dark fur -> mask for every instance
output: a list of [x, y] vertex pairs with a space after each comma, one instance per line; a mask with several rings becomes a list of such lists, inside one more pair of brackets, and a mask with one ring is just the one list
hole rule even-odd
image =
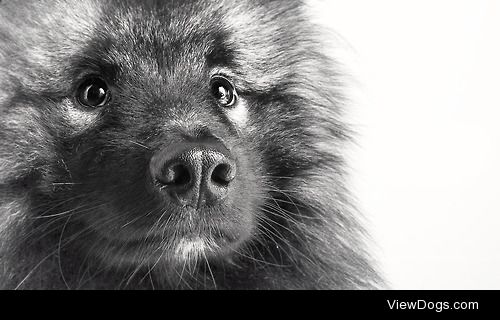
[[[363, 236], [352, 201], [345, 187], [344, 146], [349, 140], [349, 132], [342, 120], [342, 98], [339, 92], [339, 76], [333, 68], [333, 62], [323, 54], [316, 27], [310, 23], [301, 1], [278, 0], [174, 1], [7, 1], [0, 6], [0, 288], [106, 288], [339, 289], [376, 288], [381, 282], [364, 249]], [[148, 164], [153, 154], [179, 137], [178, 130], [197, 136], [206, 131], [217, 132], [240, 158], [241, 180], [229, 204], [218, 211], [199, 212], [199, 218], [227, 229], [242, 240], [229, 251], [213, 257], [194, 257], [182, 265], [167, 257], [153, 265], [150, 251], [141, 251], [147, 240], [131, 253], [132, 263], [120, 258], [127, 255], [129, 244], [115, 247], [111, 255], [111, 244], [94, 232], [98, 229], [119, 239], [141, 236], [140, 230], [160, 228], [166, 236], [163, 248], [168, 256], [169, 241], [179, 236], [178, 230], [185, 222], [168, 203], [162, 208], [149, 187]], [[235, 125], [210, 98], [208, 88], [210, 71], [221, 67], [230, 74], [248, 111], [248, 121], [242, 126]], [[113, 102], [101, 110], [84, 110], [73, 99], [78, 82], [89, 73], [103, 75], [113, 87]], [[198, 233], [214, 232], [201, 226]]]

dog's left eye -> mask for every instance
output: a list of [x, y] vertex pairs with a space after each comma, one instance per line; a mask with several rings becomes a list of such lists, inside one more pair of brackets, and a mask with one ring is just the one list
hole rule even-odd
[[238, 98], [236, 90], [233, 84], [226, 78], [222, 76], [218, 75], [212, 78], [210, 83], [210, 87], [212, 94], [216, 99], [219, 104], [224, 107], [230, 107], [236, 104]]
[[109, 102], [110, 94], [108, 86], [104, 80], [98, 77], [94, 77], [86, 80], [82, 83], [78, 89], [76, 97], [79, 103], [87, 107], [94, 108], [102, 107]]

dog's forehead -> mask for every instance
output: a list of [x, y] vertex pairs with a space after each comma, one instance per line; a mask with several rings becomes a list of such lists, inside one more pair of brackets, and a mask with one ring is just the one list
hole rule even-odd
[[[172, 66], [181, 66], [178, 71], [184, 72], [186, 67], [198, 71], [210, 64], [230, 65], [242, 80], [241, 87], [264, 90], [289, 77], [290, 70], [301, 73], [303, 55], [298, 51], [305, 46], [296, 44], [308, 37], [307, 30], [300, 29], [306, 24], [297, 22], [301, 19], [301, 11], [297, 1], [222, 0], [217, 2], [201, 0], [177, 1], [49, 0], [14, 0], [3, 3], [0, 10], [0, 32], [4, 32], [25, 51], [26, 63], [35, 74], [48, 73], [64, 78], [65, 72], [72, 69], [75, 63], [88, 60], [119, 65], [123, 71], [140, 72], [144, 70], [173, 70]], [[16, 46], [12, 45], [9, 49], [15, 55]]]
[[199, 53], [202, 48], [212, 46], [216, 43], [219, 44], [227, 33], [222, 21], [222, 15], [216, 12], [212, 14], [220, 15], [220, 19], [207, 19], [204, 15], [208, 14], [199, 6], [181, 6], [177, 7], [165, 6], [151, 8], [141, 4], [129, 7], [117, 6], [103, 8], [104, 18], [97, 26], [96, 34], [105, 39], [112, 38], [114, 42], [120, 46], [133, 49], [139, 52], [146, 51], [184, 54], [192, 52]]
[[177, 2], [165, 1], [124, 3], [116, 1], [105, 4], [100, 4], [100, 14], [95, 24], [92, 37], [88, 39], [84, 49], [84, 57], [100, 58], [124, 67], [123, 70], [137, 70], [137, 64], [151, 64], [167, 70], [175, 67], [176, 64], [194, 66], [198, 64], [228, 62], [223, 60], [230, 56], [231, 51], [228, 45], [228, 31], [223, 22], [223, 14], [212, 6], [208, 6], [202, 1]]
[[[241, 1], [226, 0], [217, 2], [209, 1], [160, 1], [136, 2], [132, 5], [125, 5], [115, 2], [113, 6], [103, 8], [104, 15], [102, 31], [106, 32], [106, 28], [113, 28], [108, 32], [119, 45], [115, 47], [117, 55], [128, 52], [142, 56], [142, 62], [146, 56], [164, 55], [165, 61], [175, 63], [176, 60], [192, 66], [206, 62], [227, 65], [231, 62], [238, 67], [241, 77], [252, 83], [254, 87], [265, 88], [287, 77], [283, 60], [290, 65], [298, 58], [295, 43], [308, 32], [300, 30], [301, 11], [297, 1]], [[291, 57], [282, 59], [285, 54]]]

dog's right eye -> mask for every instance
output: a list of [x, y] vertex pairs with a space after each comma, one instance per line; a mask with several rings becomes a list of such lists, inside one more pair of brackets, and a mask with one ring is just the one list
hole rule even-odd
[[110, 96], [110, 92], [108, 86], [104, 80], [98, 77], [94, 77], [86, 80], [80, 85], [78, 89], [76, 98], [80, 104], [86, 107], [95, 108], [101, 107], [105, 105], [109, 102]]

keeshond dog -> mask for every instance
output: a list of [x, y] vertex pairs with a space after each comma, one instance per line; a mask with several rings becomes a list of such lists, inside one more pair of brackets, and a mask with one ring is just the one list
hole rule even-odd
[[364, 235], [346, 185], [344, 154], [351, 135], [343, 119], [341, 80], [334, 63], [324, 54], [318, 29], [311, 21], [302, 0], [136, 1], [59, 0], [27, 1], [3, 0], [0, 5], [0, 288], [11, 289], [374, 289], [382, 282], [364, 246]]

